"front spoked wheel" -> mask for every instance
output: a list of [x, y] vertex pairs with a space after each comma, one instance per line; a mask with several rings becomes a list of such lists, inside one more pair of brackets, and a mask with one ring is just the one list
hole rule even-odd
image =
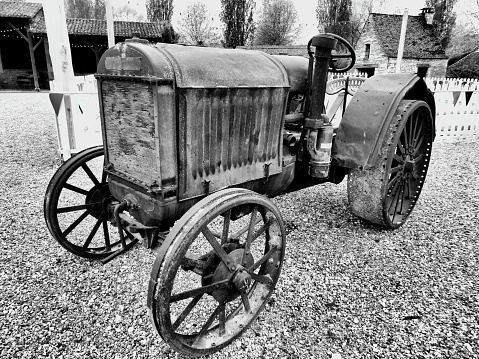
[[204, 199], [194, 206], [175, 224], [164, 243], [167, 249], [159, 254], [153, 267], [148, 294], [148, 305], [153, 323], [161, 336], [173, 349], [183, 354], [196, 356], [210, 354], [225, 347], [241, 334], [261, 312], [273, 291], [279, 276], [285, 253], [285, 231], [283, 222], [277, 207], [266, 198], [250, 191], [239, 189], [231, 189], [218, 192]]
[[394, 115], [379, 152], [377, 164], [369, 170], [354, 170], [350, 172], [348, 182], [348, 197], [351, 209], [358, 216], [370, 222], [388, 228], [396, 228], [405, 223], [416, 204], [422, 189], [429, 165], [433, 138], [433, 120], [429, 106], [424, 101], [412, 100], [402, 100], [399, 105]]
[[[47, 226], [55, 239], [66, 249], [74, 254], [86, 258], [101, 259], [122, 248], [117, 227], [113, 223], [113, 215], [111, 206], [115, 199], [111, 196], [108, 186], [107, 175], [103, 168], [104, 164], [104, 151], [102, 145], [84, 150], [68, 160], [61, 166], [52, 178], [47, 188], [44, 201], [44, 214]], [[126, 239], [126, 244], [130, 244], [135, 238], [129, 233], [124, 230], [124, 235]]]

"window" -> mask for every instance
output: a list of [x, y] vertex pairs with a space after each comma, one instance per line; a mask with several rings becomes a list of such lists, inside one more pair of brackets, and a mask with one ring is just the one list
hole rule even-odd
[[370, 55], [370, 44], [366, 44], [365, 47], [365, 54], [364, 58], [365, 60], [369, 59]]

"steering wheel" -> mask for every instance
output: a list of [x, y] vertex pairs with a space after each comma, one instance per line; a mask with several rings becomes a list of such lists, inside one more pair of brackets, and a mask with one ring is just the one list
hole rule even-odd
[[[356, 54], [353, 48], [348, 41], [341, 37], [335, 34], [329, 33], [324, 34], [335, 38], [338, 42], [342, 44], [348, 49], [349, 53], [343, 54], [332, 54], [332, 59], [330, 63], [330, 69], [334, 72], [339, 73], [346, 72], [351, 69], [354, 65], [356, 60]], [[350, 64], [345, 67], [341, 68], [336, 68], [333, 60], [341, 58], [350, 58], [351, 60]], [[308, 43], [307, 48], [309, 56], [312, 57], [313, 55], [313, 51], [311, 49], [312, 37]]]

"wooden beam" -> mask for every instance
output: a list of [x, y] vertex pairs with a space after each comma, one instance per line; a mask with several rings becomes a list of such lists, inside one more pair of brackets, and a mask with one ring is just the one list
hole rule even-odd
[[28, 42], [28, 39], [20, 30], [7, 20], [4, 21], [21, 36], [24, 40]]
[[98, 65], [100, 58], [100, 52], [102, 47], [106, 46], [106, 44], [104, 43], [100, 45], [95, 41], [92, 46], [87, 40], [83, 39], [83, 42], [94, 52], [95, 56], [96, 65], [98, 66]]
[[34, 51], [32, 37], [31, 33], [29, 30], [29, 26], [27, 23], [26, 27], [27, 39], [31, 61], [32, 68], [34, 80], [34, 88], [36, 91], [40, 91], [38, 79], [38, 74], [36, 65], [36, 61]]
[[44, 38], [42, 37], [33, 47], [34, 52], [38, 47], [40, 44], [44, 42]]

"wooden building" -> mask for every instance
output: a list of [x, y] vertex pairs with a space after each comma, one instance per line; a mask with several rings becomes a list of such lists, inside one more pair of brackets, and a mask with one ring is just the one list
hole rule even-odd
[[[26, 2], [12, 2], [0, 1], [0, 89], [49, 89], [48, 81], [53, 79], [53, 76], [42, 4]], [[66, 19], [71, 49], [73, 66], [75, 75], [95, 74], [98, 61], [103, 53], [107, 48], [107, 39], [106, 20], [84, 19]], [[154, 23], [140, 22], [114, 21], [115, 42], [120, 42], [135, 35], [153, 42], [161, 42], [161, 30], [160, 25]]]

